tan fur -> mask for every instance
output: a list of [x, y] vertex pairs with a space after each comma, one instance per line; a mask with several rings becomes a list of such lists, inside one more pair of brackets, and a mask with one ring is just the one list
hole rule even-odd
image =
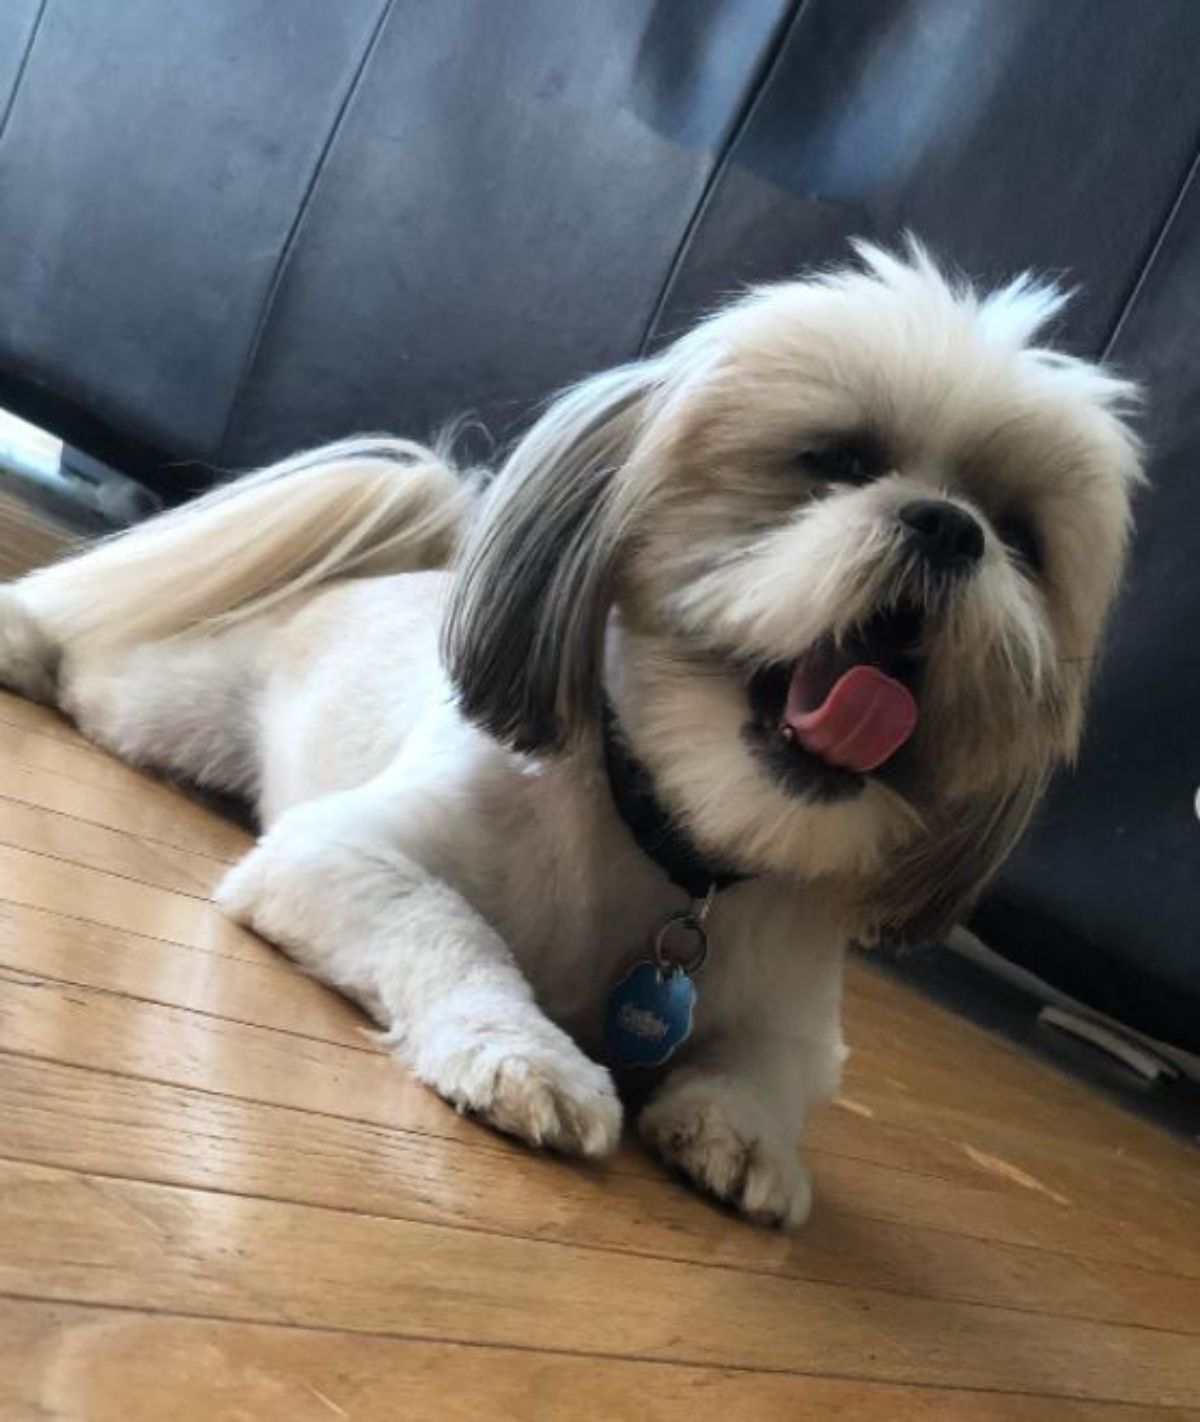
[[198, 626], [231, 626], [332, 579], [440, 567], [451, 558], [472, 494], [448, 463], [432, 450], [410, 441], [363, 437], [322, 447], [223, 486], [201, 499], [30, 576], [20, 586], [20, 597], [36, 606], [39, 625], [63, 647], [133, 644], [172, 636]]

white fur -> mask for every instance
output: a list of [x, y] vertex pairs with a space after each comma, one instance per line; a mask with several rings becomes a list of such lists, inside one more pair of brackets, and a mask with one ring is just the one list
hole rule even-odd
[[[536, 1145], [601, 1156], [617, 1143], [622, 1109], [598, 1054], [605, 996], [685, 897], [641, 851], [613, 807], [592, 718], [601, 681], [663, 801], [706, 851], [754, 875], [717, 896], [693, 1036], [640, 1119], [644, 1139], [701, 1186], [759, 1219], [798, 1224], [811, 1196], [795, 1143], [809, 1108], [835, 1090], [843, 1057], [838, 1007], [844, 942], [935, 903], [943, 915], [967, 902], [1019, 834], [1049, 767], [1070, 754], [1100, 626], [1120, 569], [1137, 449], [1112, 408], [1129, 390], [1099, 369], [1028, 346], [1059, 298], [1024, 280], [987, 299], [946, 280], [916, 247], [904, 259], [864, 248], [863, 267], [754, 293], [650, 361], [587, 383], [550, 408], [482, 501], [420, 446], [347, 443], [279, 466], [0, 593], [0, 681], [63, 706], [88, 734], [126, 758], [248, 797], [258, 807], [263, 837], [220, 887], [221, 905], [368, 1010], [411, 1069], [454, 1105]], [[746, 667], [799, 657], [819, 639], [840, 636], [901, 593], [924, 607], [922, 729], [906, 781], [873, 774], [855, 797], [827, 804], [784, 789], [746, 744]], [[947, 497], [981, 521], [987, 544], [977, 573], [950, 592], [901, 572], [897, 509], [919, 496]], [[866, 421], [886, 431], [895, 460], [865, 487], [823, 487], [794, 462], [809, 440]], [[1048, 570], [1034, 576], [1001, 541], [1002, 514], [1017, 505], [1039, 525]], [[443, 571], [465, 527], [460, 567]]]

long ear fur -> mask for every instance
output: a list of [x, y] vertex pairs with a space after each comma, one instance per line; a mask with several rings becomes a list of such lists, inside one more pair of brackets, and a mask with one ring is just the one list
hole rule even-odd
[[574, 739], [595, 718], [600, 700], [604, 635], [618, 555], [636, 499], [618, 477], [642, 427], [646, 396], [659, 376], [659, 362], [647, 361], [595, 376], [560, 396], [516, 447], [483, 502], [463, 546], [443, 633], [443, 651], [465, 714], [507, 744], [527, 751], [559, 749]]
[[917, 944], [937, 942], [965, 915], [1014, 848], [1028, 826], [1045, 787], [1048, 775], [1034, 770], [998, 798], [980, 799], [977, 803], [956, 806], [944, 824], [931, 827], [930, 833], [889, 862], [884, 879], [869, 896], [870, 931], [887, 942]]

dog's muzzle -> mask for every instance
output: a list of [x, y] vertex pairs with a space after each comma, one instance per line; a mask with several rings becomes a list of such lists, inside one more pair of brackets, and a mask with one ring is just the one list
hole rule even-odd
[[794, 663], [766, 666], [752, 677], [747, 690], [753, 718], [747, 733], [789, 788], [831, 800], [862, 789], [863, 777], [889, 762], [915, 732], [919, 711], [916, 691], [920, 668], [921, 614], [910, 605], [878, 614], [843, 638], [823, 640]]

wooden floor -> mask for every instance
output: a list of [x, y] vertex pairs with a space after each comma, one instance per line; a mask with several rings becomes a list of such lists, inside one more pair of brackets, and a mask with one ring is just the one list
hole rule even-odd
[[852, 972], [847, 1010], [854, 1053], [842, 1098], [815, 1123], [811, 1153], [819, 1199], [810, 1225], [795, 1239], [755, 1230], [692, 1196], [632, 1146], [601, 1169], [536, 1157], [454, 1115], [366, 1037], [357, 1014], [210, 907], [211, 887], [247, 841], [230, 823], [88, 747], [50, 713], [0, 697], [0, 1419], [4, 1422], [411, 1422], [415, 1419], [687, 1419], [837, 1418], [844, 1422], [1065, 1422], [1200, 1418], [1200, 1177], [1188, 1149], [868, 969]]
[[[49, 561], [71, 545], [73, 535], [50, 515], [36, 508], [25, 500], [12, 494], [5, 488], [3, 470], [0, 466], [0, 582], [10, 581], [33, 566]], [[4, 433], [0, 421], [0, 436]]]

